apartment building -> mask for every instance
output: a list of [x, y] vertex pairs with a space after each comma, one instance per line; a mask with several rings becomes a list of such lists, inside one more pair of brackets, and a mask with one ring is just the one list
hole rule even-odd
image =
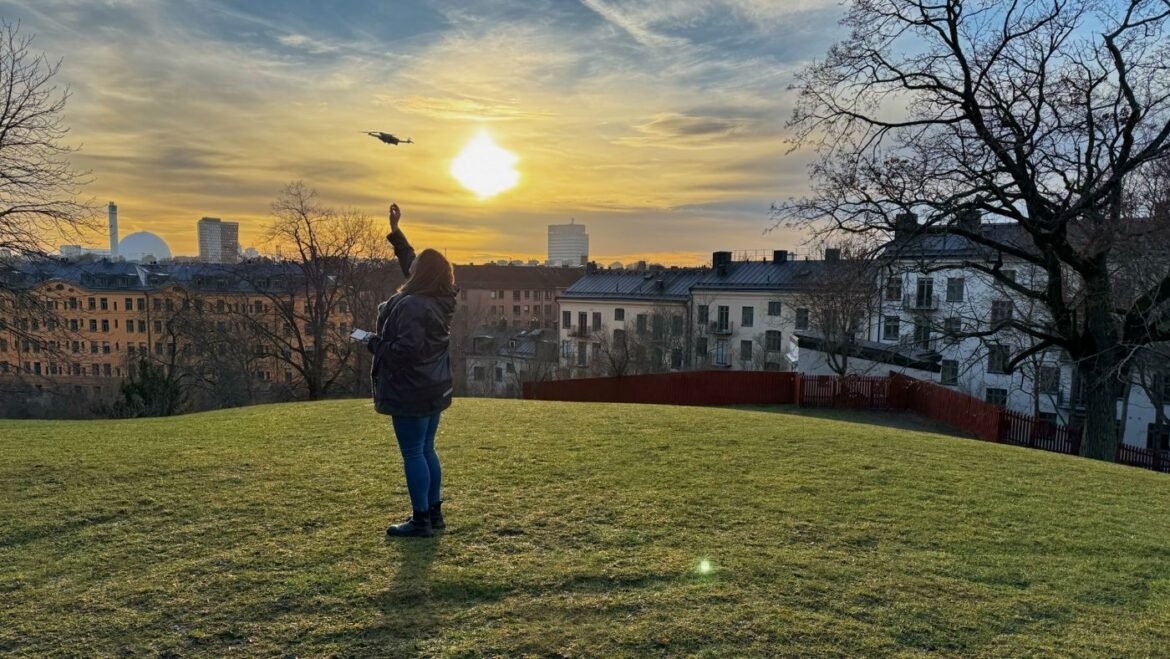
[[[145, 267], [123, 262], [69, 263], [48, 261], [23, 263], [15, 270], [7, 271], [0, 295], [0, 383], [44, 392], [67, 393], [97, 400], [112, 398], [131, 369], [143, 358], [172, 369], [185, 360], [198, 373], [199, 353], [214, 345], [218, 351], [235, 342], [255, 342], [235, 347], [247, 356], [247, 375], [261, 388], [278, 384], [292, 388], [298, 387], [299, 375], [284, 360], [276, 358], [271, 345], [261, 345], [254, 332], [242, 332], [242, 326], [267, 328], [274, 336], [295, 334], [274, 307], [275, 301], [256, 286], [276, 289], [297, 276], [295, 268], [286, 265], [252, 266], [248, 278], [240, 277], [239, 266], [173, 265]], [[337, 304], [328, 324], [328, 340], [343, 342], [353, 323], [350, 303]], [[308, 302], [293, 286], [280, 302], [298, 308]], [[307, 337], [309, 328], [298, 328]]]
[[471, 347], [466, 355], [467, 393], [474, 396], [519, 397], [525, 382], [550, 380], [555, 378], [559, 367], [558, 350], [555, 330], [533, 329], [501, 334], [485, 334], [473, 337]]
[[[1035, 291], [1045, 286], [1045, 274], [1030, 263], [941, 230], [920, 230], [913, 216], [902, 216], [874, 290], [879, 298], [872, 307], [873, 313], [850, 349], [849, 373], [884, 375], [893, 370], [940, 384], [1010, 409], [1060, 423], [1079, 425], [1084, 421], [1084, 395], [1074, 363], [1062, 349], [1049, 349], [1030, 356], [1008, 372], [1009, 360], [1032, 344], [1031, 337], [1006, 325], [1014, 319], [1031, 326], [1041, 325], [1048, 319], [1046, 308], [1007, 287], [989, 275], [963, 265], [972, 262], [992, 263], [1015, 282]], [[1118, 401], [1118, 419], [1125, 418], [1124, 442], [1145, 447], [1155, 433], [1163, 446], [1170, 437], [1165, 429], [1155, 428], [1156, 410], [1144, 388], [1132, 387], [1128, 398]], [[800, 373], [831, 374], [827, 353], [815, 332], [797, 332]], [[995, 241], [1032, 249], [1030, 240], [1016, 224], [983, 222], [970, 217], [966, 228], [978, 230]], [[1170, 395], [1165, 374], [1153, 383]]]

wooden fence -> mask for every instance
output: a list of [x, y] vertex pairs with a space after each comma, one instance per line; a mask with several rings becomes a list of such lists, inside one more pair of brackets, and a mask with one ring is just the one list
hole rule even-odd
[[616, 378], [593, 378], [524, 383], [523, 395], [526, 399], [580, 402], [601, 402], [682, 405], [687, 406], [757, 404], [787, 404], [793, 402], [796, 374], [776, 372], [751, 372], [718, 370], [628, 376]]
[[[604, 378], [577, 379], [524, 384], [523, 392], [526, 399], [546, 400], [680, 405], [795, 404], [806, 407], [912, 411], [982, 440], [1072, 455], [1079, 455], [1083, 435], [1082, 428], [1057, 424], [1005, 409], [950, 388], [895, 373], [885, 377], [863, 376], [804, 376], [792, 373], [729, 371], [719, 370]], [[1116, 459], [1118, 463], [1170, 473], [1170, 452], [1138, 448], [1119, 443]]]

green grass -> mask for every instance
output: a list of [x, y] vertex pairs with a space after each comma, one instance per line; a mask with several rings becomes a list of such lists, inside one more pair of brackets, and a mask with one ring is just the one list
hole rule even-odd
[[[31, 655], [564, 656], [772, 656], [783, 655], [1140, 656], [1165, 654], [1170, 646], [1170, 478], [1152, 472], [898, 428], [746, 410], [459, 400], [444, 419], [438, 443], [444, 463], [449, 530], [434, 540], [385, 542], [384, 525], [409, 509], [390, 424], [361, 400], [278, 405], [150, 421], [0, 422], [0, 652]], [[695, 571], [703, 558], [713, 566], [709, 575]]]

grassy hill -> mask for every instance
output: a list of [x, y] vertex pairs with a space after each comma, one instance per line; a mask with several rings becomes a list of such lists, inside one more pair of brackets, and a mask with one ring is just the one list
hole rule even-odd
[[0, 422], [0, 654], [192, 655], [573, 656], [915, 655], [1157, 655], [1170, 648], [1170, 478], [1155, 473], [1016, 448], [840, 421], [740, 410], [462, 400], [447, 415], [438, 442], [446, 471], [449, 529], [435, 540], [385, 542], [383, 528], [408, 510], [403, 478], [389, 423], [361, 400], [270, 406], [166, 419], [99, 422]]

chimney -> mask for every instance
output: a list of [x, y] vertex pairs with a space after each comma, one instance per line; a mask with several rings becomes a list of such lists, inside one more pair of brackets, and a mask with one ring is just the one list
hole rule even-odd
[[731, 252], [725, 251], [713, 252], [712, 259], [713, 268], [718, 274], [722, 275], [726, 274], [728, 265], [730, 264], [732, 255]]
[[971, 209], [967, 209], [962, 211], [956, 216], [955, 225], [962, 230], [974, 233], [980, 232], [982, 221], [982, 216], [977, 210]]
[[117, 211], [117, 205], [111, 200], [108, 205], [109, 230], [110, 246], [110, 252], [111, 258], [117, 258], [118, 254], [118, 247], [119, 239], [118, 234]]
[[773, 255], [772, 262], [775, 264], [781, 264], [787, 262], [788, 258], [788, 254], [787, 250], [774, 250]]
[[894, 235], [895, 239], [910, 237], [919, 227], [916, 214], [907, 212], [896, 215], [895, 218]]
[[837, 262], [840, 260], [841, 252], [840, 248], [825, 248], [824, 259], [827, 262]]

